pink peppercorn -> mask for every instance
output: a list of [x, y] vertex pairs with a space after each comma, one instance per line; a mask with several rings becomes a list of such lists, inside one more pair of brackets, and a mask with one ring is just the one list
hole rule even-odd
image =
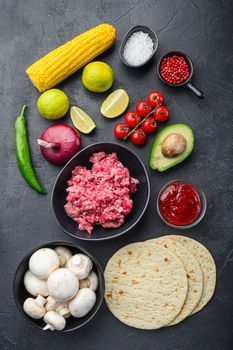
[[169, 57], [165, 57], [162, 61], [160, 67], [160, 73], [163, 79], [168, 83], [176, 85], [181, 83], [185, 81], [189, 78], [190, 74], [190, 69], [188, 64], [183, 56], [174, 55]]

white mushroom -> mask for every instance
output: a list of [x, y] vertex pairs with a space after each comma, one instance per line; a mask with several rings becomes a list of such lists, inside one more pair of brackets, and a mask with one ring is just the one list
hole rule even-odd
[[76, 274], [79, 280], [85, 279], [89, 274], [92, 269], [93, 265], [92, 260], [87, 256], [83, 254], [74, 254], [71, 259], [67, 262], [66, 267], [72, 271]]
[[68, 308], [68, 303], [66, 302], [59, 302], [55, 300], [50, 296], [48, 296], [47, 301], [45, 307], [47, 312], [50, 311], [54, 311], [58, 313], [65, 318], [67, 318], [71, 315]]
[[65, 266], [68, 261], [72, 256], [72, 253], [68, 248], [61, 246], [55, 248], [55, 252], [56, 252], [59, 258], [60, 262], [60, 267], [61, 267]]
[[66, 268], [59, 268], [50, 275], [47, 281], [47, 285], [49, 294], [52, 298], [58, 301], [64, 302], [72, 299], [76, 294], [79, 288], [79, 281], [75, 273]]
[[42, 280], [32, 274], [30, 270], [28, 270], [25, 275], [24, 278], [24, 284], [26, 289], [31, 295], [35, 296], [40, 295], [45, 297], [48, 296], [47, 283], [45, 280]]
[[98, 278], [95, 272], [94, 271], [90, 271], [92, 272], [86, 277], [88, 278], [79, 281], [79, 287], [80, 289], [85, 288], [89, 288], [95, 292], [98, 287]]
[[52, 331], [56, 330], [59, 331], [63, 330], [65, 328], [66, 322], [65, 318], [56, 312], [54, 311], [50, 311], [45, 314], [43, 319], [46, 324], [46, 326], [42, 329], [44, 330], [48, 330], [48, 329]]
[[39, 295], [36, 299], [30, 298], [26, 299], [23, 305], [23, 308], [26, 314], [28, 314], [31, 318], [35, 319], [39, 319], [43, 317], [46, 311], [44, 305], [46, 301], [47, 300], [43, 297]]
[[32, 273], [36, 276], [41, 279], [47, 279], [50, 274], [54, 271], [59, 268], [59, 267], [60, 262], [58, 256], [54, 250], [49, 248], [42, 248], [33, 253], [29, 261], [29, 268]]
[[88, 288], [82, 288], [84, 289], [80, 289], [74, 299], [72, 299], [69, 303], [69, 308], [71, 315], [75, 317], [80, 318], [88, 314], [93, 307], [96, 301], [96, 296], [95, 292]]

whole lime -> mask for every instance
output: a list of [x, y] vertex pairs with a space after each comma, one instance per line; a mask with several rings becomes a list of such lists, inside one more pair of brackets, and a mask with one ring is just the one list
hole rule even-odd
[[107, 64], [103, 62], [99, 61], [95, 61], [86, 65], [83, 71], [82, 76], [82, 81], [85, 88], [93, 92], [104, 92], [108, 90], [112, 85], [114, 80], [114, 74], [112, 68]]
[[67, 95], [62, 91], [58, 89], [50, 89], [41, 94], [37, 102], [37, 105], [39, 113], [45, 118], [51, 120], [56, 120], [62, 118], [67, 112], [69, 108], [69, 99]]

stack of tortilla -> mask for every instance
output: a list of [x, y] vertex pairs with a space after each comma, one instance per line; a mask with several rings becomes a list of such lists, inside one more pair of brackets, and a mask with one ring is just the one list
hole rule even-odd
[[108, 306], [113, 315], [126, 324], [133, 327], [143, 329], [156, 329], [177, 324], [182, 321], [187, 317], [201, 310], [209, 301], [213, 295], [215, 289], [216, 279], [216, 269], [214, 259], [208, 250], [200, 243], [188, 237], [177, 235], [170, 235], [157, 238], [144, 242], [132, 243], [122, 248], [113, 255], [108, 262], [105, 271], [105, 282], [106, 286], [105, 299]]

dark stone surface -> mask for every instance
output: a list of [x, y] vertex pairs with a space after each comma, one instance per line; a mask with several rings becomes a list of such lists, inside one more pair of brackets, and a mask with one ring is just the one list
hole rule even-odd
[[[156, 1], [148, 0], [108, 1], [42, 0], [0, 0], [0, 73], [1, 133], [0, 142], [1, 164], [1, 230], [0, 253], [1, 258], [0, 349], [8, 350], [21, 349], [51, 349], [100, 350], [105, 349], [150, 350], [154, 349], [169, 350], [231, 350], [233, 341], [233, 236], [232, 197], [233, 193], [232, 176], [233, 171], [232, 152], [233, 143], [232, 64], [233, 57], [232, 36], [232, 24], [233, 4], [231, 0], [194, 1], [170, 0]], [[51, 214], [50, 203], [50, 191], [59, 170], [42, 159], [35, 140], [50, 123], [37, 115], [36, 102], [39, 95], [24, 73], [28, 65], [50, 50], [89, 28], [101, 22], [111, 22], [118, 28], [118, 38], [115, 47], [100, 58], [114, 67], [116, 77], [113, 89], [123, 86], [131, 96], [130, 108], [134, 108], [136, 102], [146, 97], [151, 89], [160, 89], [166, 95], [166, 103], [170, 111], [170, 122], [185, 122], [193, 127], [196, 137], [196, 148], [191, 158], [181, 165], [163, 174], [153, 172], [148, 168], [149, 151], [154, 137], [150, 137], [146, 146], [137, 150], [147, 167], [151, 183], [151, 197], [148, 209], [140, 222], [132, 232], [118, 239], [99, 243], [79, 242], [99, 259], [103, 266], [117, 249], [126, 244], [173, 232], [159, 219], [155, 209], [155, 198], [162, 185], [173, 178], [184, 178], [198, 183], [205, 191], [208, 201], [208, 209], [204, 220], [195, 228], [184, 233], [204, 243], [212, 252], [217, 264], [218, 277], [215, 297], [204, 310], [174, 327], [148, 332], [129, 328], [113, 317], [104, 304], [95, 319], [82, 329], [69, 334], [43, 333], [29, 324], [16, 309], [12, 294], [12, 281], [15, 270], [22, 257], [34, 246], [47, 240], [69, 239], [57, 226]], [[155, 64], [161, 54], [173, 49], [184, 50], [193, 60], [196, 69], [193, 82], [205, 92], [205, 100], [201, 101], [185, 89], [176, 90], [163, 86], [155, 74]], [[119, 45], [126, 31], [132, 26], [139, 24], [149, 25], [157, 31], [159, 36], [159, 49], [152, 64], [141, 70], [131, 70], [122, 66], [118, 55]], [[42, 183], [48, 192], [48, 196], [40, 196], [32, 191], [20, 176], [15, 160], [13, 127], [15, 118], [25, 102], [29, 107], [27, 116], [33, 162]], [[105, 94], [90, 94], [82, 86], [79, 72], [59, 86], [69, 94], [71, 103], [78, 105], [94, 117], [97, 127], [95, 134], [83, 138], [84, 146], [102, 140], [113, 141], [112, 129], [115, 122], [102, 118], [99, 110]], [[135, 149], [132, 144], [128, 144], [130, 148]]]

